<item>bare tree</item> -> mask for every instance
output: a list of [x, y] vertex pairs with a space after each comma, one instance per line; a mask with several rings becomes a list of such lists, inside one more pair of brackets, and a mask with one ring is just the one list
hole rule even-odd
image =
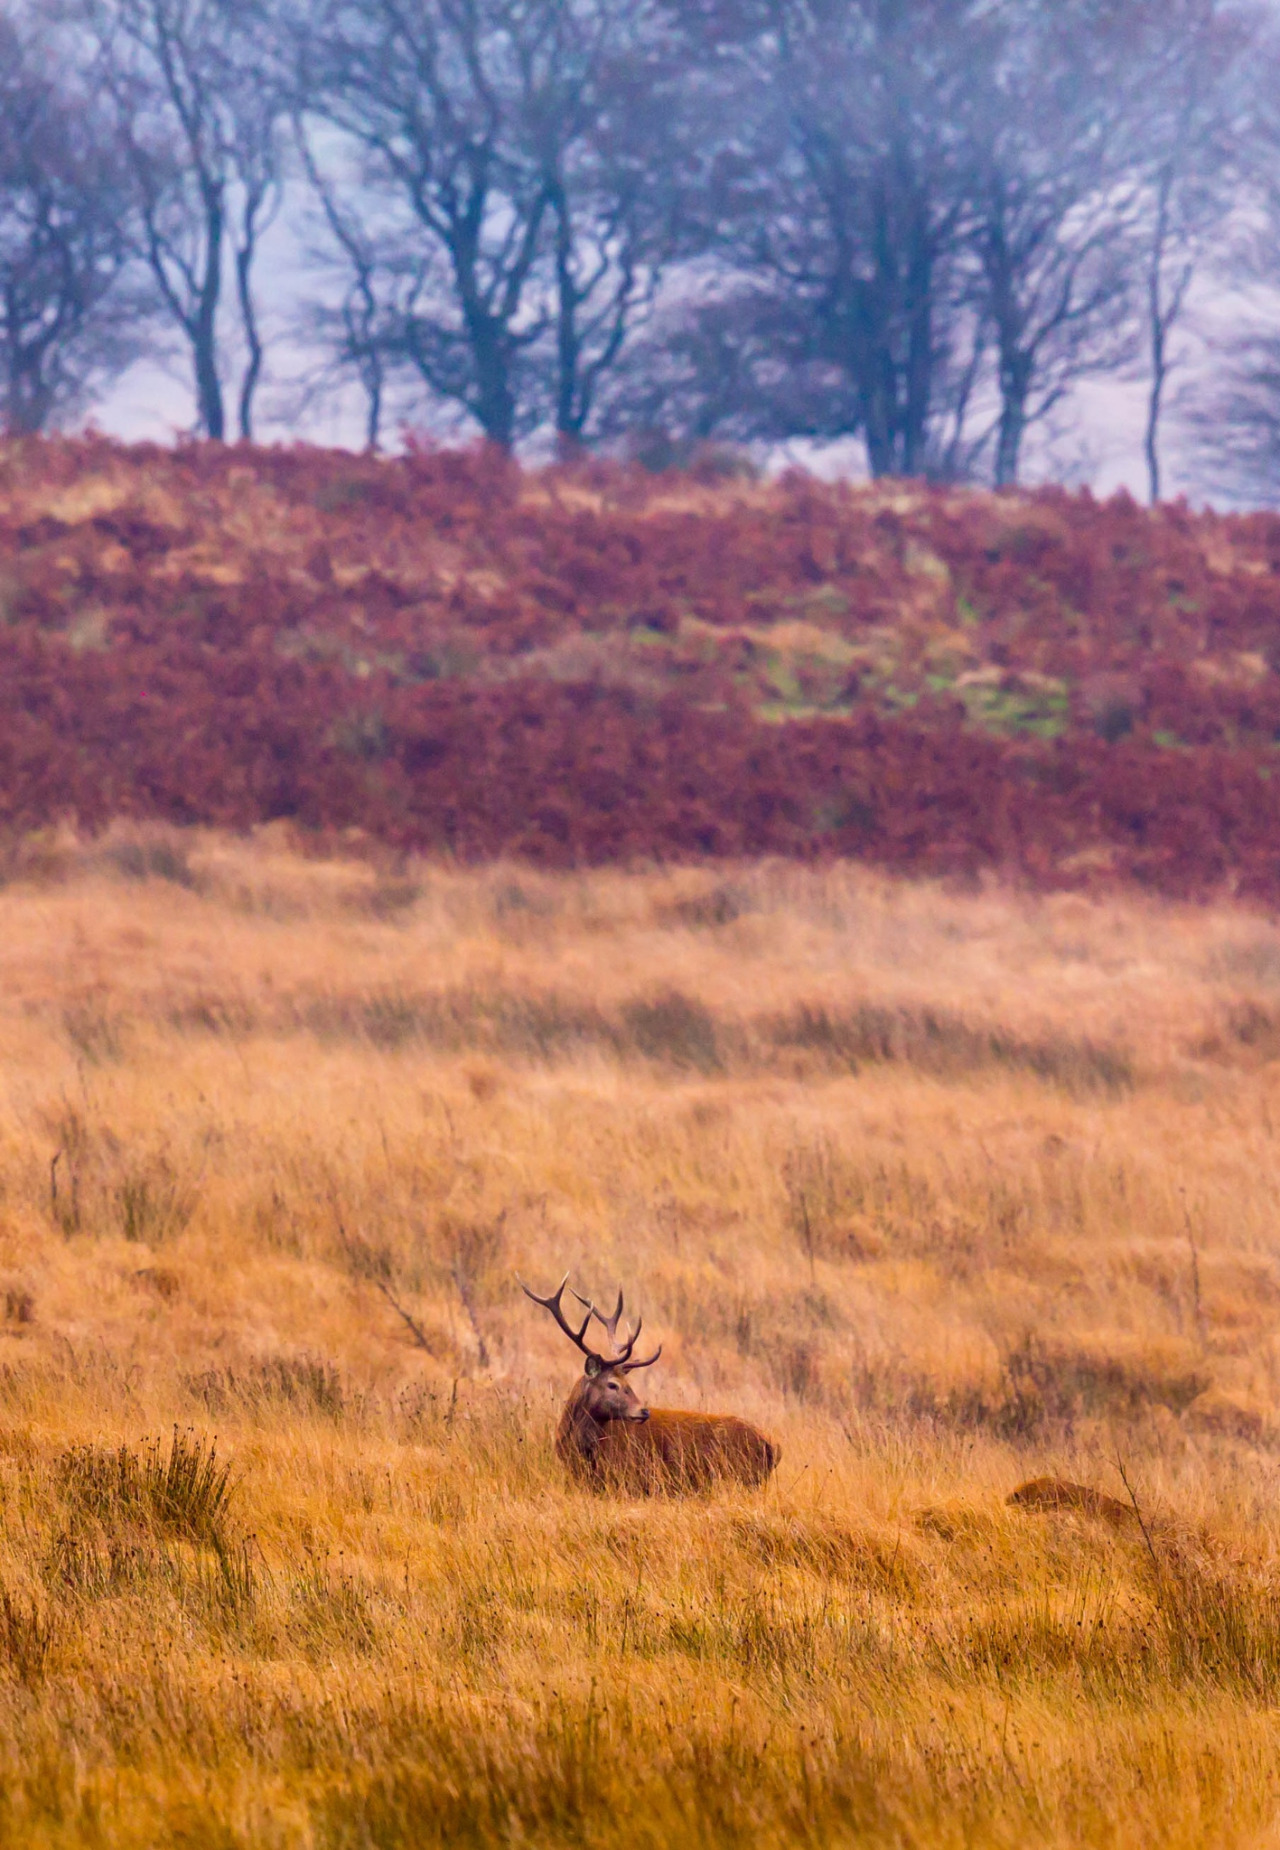
[[246, 351], [237, 394], [237, 429], [242, 440], [252, 439], [255, 397], [262, 379], [265, 354], [255, 275], [263, 239], [282, 207], [285, 190], [284, 130], [287, 118], [287, 97], [279, 82], [280, 65], [271, 18], [240, 0], [226, 23], [222, 52], [228, 159], [234, 205], [230, 225], [239, 324]]
[[97, 37], [101, 81], [114, 102], [142, 229], [141, 245], [161, 309], [190, 351], [199, 428], [217, 441], [227, 434], [223, 376], [228, 366], [229, 342], [223, 310], [224, 287], [230, 267], [246, 356], [237, 396], [238, 429], [243, 438], [252, 436], [254, 399], [262, 372], [263, 346], [253, 278], [263, 236], [282, 200], [283, 100], [274, 89], [265, 13], [250, 0], [83, 0], [82, 15]]
[[1280, 28], [1272, 22], [1251, 47], [1246, 73], [1245, 119], [1238, 139], [1244, 153], [1239, 162], [1240, 202], [1220, 265], [1220, 282], [1231, 290], [1232, 334], [1210, 339], [1210, 368], [1191, 394], [1186, 422], [1202, 480], [1211, 488], [1242, 504], [1280, 505]]
[[1135, 8], [1125, 0], [1012, 0], [1003, 10], [1001, 47], [979, 87], [983, 93], [973, 115], [973, 248], [982, 278], [983, 310], [992, 332], [1000, 406], [994, 473], [997, 487], [1017, 481], [1026, 431], [1051, 413], [1080, 378], [1120, 368], [1134, 351], [1134, 238], [1141, 184], [1124, 131], [1135, 106], [1137, 79], [1132, 63]]
[[680, 291], [666, 303], [616, 372], [604, 411], [603, 434], [669, 465], [711, 441], [774, 443], [797, 437], [824, 438], [857, 430], [860, 409], [847, 377], [838, 366], [812, 356], [808, 319], [786, 298], [714, 269], [709, 274], [684, 276]]
[[509, 446], [521, 422], [517, 372], [523, 355], [543, 331], [531, 298], [548, 206], [545, 178], [517, 145], [511, 131], [521, 83], [518, 54], [523, 9], [498, 7], [493, 18], [484, 0], [331, 0], [317, 19], [309, 11], [299, 23], [299, 97], [309, 117], [326, 121], [359, 149], [366, 181], [378, 186], [387, 205], [405, 208], [388, 267], [403, 279], [398, 325], [383, 345], [416, 369], [433, 393], [462, 406], [492, 441]]
[[1218, 367], [1199, 393], [1186, 421], [1204, 485], [1238, 504], [1280, 507], [1280, 334], [1257, 334], [1231, 344], [1230, 353], [1218, 356]]
[[107, 122], [47, 39], [26, 37], [13, 18], [0, 16], [0, 428], [35, 433], [79, 408], [94, 388], [124, 369], [134, 355], [136, 332], [122, 285], [129, 258], [129, 193]]
[[540, 96], [529, 121], [532, 143], [545, 179], [551, 216], [551, 293], [554, 339], [552, 366], [555, 430], [562, 443], [579, 444], [590, 431], [601, 384], [620, 362], [625, 345], [654, 302], [667, 265], [689, 238], [681, 217], [687, 204], [677, 174], [691, 178], [696, 171], [681, 79], [681, 47], [663, 6], [640, 0], [557, 0], [546, 8], [553, 87]]
[[386, 405], [392, 329], [400, 324], [400, 314], [385, 300], [386, 270], [374, 229], [369, 224], [370, 199], [358, 179], [347, 185], [329, 166], [317, 159], [304, 115], [295, 111], [294, 135], [309, 185], [327, 235], [322, 247], [310, 251], [311, 266], [325, 278], [337, 276], [337, 300], [327, 288], [321, 300], [309, 306], [309, 329], [325, 357], [311, 380], [305, 396], [312, 397], [336, 376], [353, 376], [363, 395], [365, 407], [365, 449], [371, 453], [379, 449]]
[[969, 476], [989, 462], [998, 486], [1017, 481], [1028, 429], [1051, 416], [1083, 378], [1129, 368], [1146, 340], [1151, 370], [1146, 449], [1157, 489], [1159, 423], [1179, 325], [1194, 275], [1218, 229], [1242, 135], [1224, 80], [1248, 38], [1242, 0], [934, 0], [762, 0], [732, 4], [698, 8], [723, 56], [726, 35], [743, 78], [728, 124], [716, 124], [729, 161], [720, 242], [728, 274], [721, 288], [662, 316], [665, 344], [648, 348], [654, 386], [666, 380], [685, 423], [760, 436], [864, 434], [871, 471]]
[[1151, 502], [1159, 501], [1162, 485], [1160, 434], [1169, 383], [1180, 361], [1175, 341], [1197, 273], [1214, 250], [1223, 248], [1222, 230], [1242, 181], [1247, 89], [1238, 79], [1243, 56], [1256, 39], [1256, 20], [1223, 0], [1171, 0], [1141, 61], [1150, 81], [1135, 126], [1137, 159], [1147, 170], [1141, 237], [1145, 248], [1143, 285], [1148, 388], [1144, 448]]
[[[580, 443], [589, 431], [600, 385], [651, 302], [669, 248], [671, 215], [663, 154], [678, 116], [662, 99], [674, 80], [673, 35], [657, 0], [342, 0], [331, 0], [318, 23], [309, 11], [298, 20], [298, 101], [310, 172], [337, 248], [344, 255], [360, 328], [355, 345], [385, 364], [412, 365], [433, 394], [461, 407], [501, 446], [549, 416], [563, 442]], [[370, 236], [309, 129], [323, 120], [360, 153], [358, 162], [335, 156], [377, 191], [379, 235]]]
[[[966, 270], [968, 77], [989, 53], [988, 8], [977, 0], [767, 0], [748, 30], [751, 8], [730, 9], [729, 45], [724, 42], [726, 8], [712, 14], [711, 47], [739, 76], [715, 124], [722, 157], [711, 164], [714, 195], [708, 207], [724, 266], [738, 285], [723, 292], [735, 305], [727, 322], [722, 299], [712, 299], [703, 332], [733, 336], [756, 356], [743, 380], [761, 435], [791, 406], [809, 435], [835, 437], [861, 433], [874, 475], [927, 473], [939, 451], [939, 429], [960, 402], [943, 403], [953, 386], [962, 391], [981, 338]], [[775, 342], [772, 362], [746, 333], [753, 311]]]

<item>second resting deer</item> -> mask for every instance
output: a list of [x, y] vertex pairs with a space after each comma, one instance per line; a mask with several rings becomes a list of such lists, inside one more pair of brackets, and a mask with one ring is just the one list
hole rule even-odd
[[[602, 1486], [639, 1493], [697, 1491], [721, 1480], [749, 1486], [761, 1484], [778, 1464], [781, 1448], [746, 1420], [733, 1416], [646, 1407], [626, 1378], [634, 1371], [651, 1366], [661, 1355], [661, 1346], [648, 1358], [632, 1359], [642, 1320], [619, 1343], [618, 1324], [625, 1308], [621, 1289], [613, 1315], [605, 1317], [590, 1301], [574, 1293], [587, 1312], [577, 1330], [565, 1318], [562, 1301], [568, 1274], [549, 1297], [540, 1297], [520, 1280], [526, 1295], [550, 1313], [561, 1330], [585, 1357], [584, 1370], [563, 1410], [556, 1436], [556, 1453], [576, 1477]], [[587, 1345], [586, 1335], [593, 1318], [604, 1328], [612, 1354], [601, 1354]]]

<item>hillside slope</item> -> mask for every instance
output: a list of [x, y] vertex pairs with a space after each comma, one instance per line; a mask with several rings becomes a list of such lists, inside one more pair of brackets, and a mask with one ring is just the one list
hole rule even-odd
[[118, 815], [240, 826], [286, 816], [308, 831], [359, 829], [400, 847], [480, 858], [510, 851], [557, 864], [752, 854], [854, 855], [905, 870], [971, 874], [988, 866], [1042, 885], [1135, 879], [1177, 895], [1227, 888], [1270, 901], [1280, 889], [1280, 816], [1273, 784], [1280, 730], [1280, 517], [1222, 517], [1051, 492], [998, 496], [895, 484], [860, 488], [653, 476], [599, 465], [530, 474], [486, 453], [417, 453], [385, 462], [311, 450], [126, 449], [92, 439], [0, 446], [0, 827], [11, 836], [67, 819], [92, 830]]

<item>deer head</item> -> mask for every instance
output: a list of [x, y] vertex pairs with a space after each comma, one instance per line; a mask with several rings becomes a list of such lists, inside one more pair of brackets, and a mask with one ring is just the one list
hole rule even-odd
[[[572, 1293], [587, 1310], [580, 1327], [575, 1330], [565, 1317], [562, 1301], [569, 1274], [550, 1297], [539, 1297], [520, 1279], [521, 1288], [532, 1301], [549, 1311], [556, 1323], [585, 1358], [584, 1371], [566, 1411], [584, 1449], [591, 1449], [605, 1426], [612, 1420], [648, 1421], [649, 1413], [625, 1378], [630, 1372], [653, 1365], [661, 1355], [661, 1345], [647, 1358], [631, 1359], [642, 1325], [639, 1319], [620, 1346], [617, 1331], [625, 1302], [620, 1288], [616, 1307], [611, 1316], [602, 1315], [590, 1300]], [[612, 1354], [603, 1355], [589, 1347], [584, 1337], [593, 1318], [604, 1327]]]

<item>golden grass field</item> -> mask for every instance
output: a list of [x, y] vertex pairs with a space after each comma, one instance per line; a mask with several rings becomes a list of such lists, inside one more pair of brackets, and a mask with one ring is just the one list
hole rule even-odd
[[[92, 847], [52, 839], [12, 853], [0, 897], [0, 1841], [41, 1846], [300, 1846], [336, 1850], [458, 1845], [1280, 1845], [1280, 928], [1247, 912], [904, 885], [851, 868], [544, 875], [304, 857], [269, 829], [253, 841], [123, 831]], [[514, 1279], [548, 1290], [565, 1270], [596, 1295], [623, 1281], [664, 1355], [638, 1382], [652, 1403], [743, 1413], [782, 1442], [782, 1467], [764, 1490], [631, 1502], [570, 1485], [550, 1449], [578, 1359]], [[1016, 1483], [1050, 1473], [1098, 1486], [1142, 1522], [1008, 1508]]]

